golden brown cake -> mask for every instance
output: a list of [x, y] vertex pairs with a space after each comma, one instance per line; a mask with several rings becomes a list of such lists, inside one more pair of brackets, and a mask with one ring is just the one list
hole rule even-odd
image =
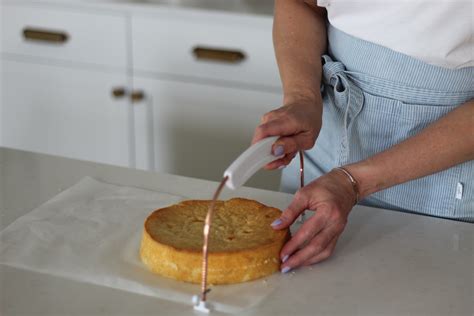
[[[208, 282], [212, 284], [224, 284], [244, 282], [269, 275], [279, 270], [280, 262], [279, 253], [289, 234], [288, 230], [273, 230], [270, 224], [281, 215], [280, 210], [267, 206], [255, 201], [241, 198], [235, 198], [227, 201], [217, 201], [213, 216], [209, 241]], [[201, 283], [203, 234], [204, 221], [211, 201], [191, 200], [154, 211], [145, 221], [140, 253], [141, 258], [144, 263], [151, 271], [160, 275], [182, 281], [197, 283]]]

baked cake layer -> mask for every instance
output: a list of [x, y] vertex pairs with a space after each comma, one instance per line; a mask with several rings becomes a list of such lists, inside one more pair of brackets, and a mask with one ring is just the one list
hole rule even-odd
[[[279, 270], [280, 261], [279, 253], [288, 236], [288, 230], [273, 230], [270, 224], [281, 215], [280, 210], [262, 204], [256, 201], [240, 198], [236, 198], [226, 201], [217, 201], [213, 216], [209, 242], [208, 267], [208, 283], [213, 284], [223, 284], [243, 282], [266, 276]], [[210, 205], [211, 201], [191, 200], [157, 210], [148, 217], [145, 224], [140, 253], [142, 261], [155, 273], [178, 280], [195, 283], [201, 283], [202, 248], [204, 220]]]

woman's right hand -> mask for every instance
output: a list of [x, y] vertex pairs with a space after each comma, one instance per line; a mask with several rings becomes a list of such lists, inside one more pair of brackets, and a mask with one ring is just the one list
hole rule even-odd
[[263, 115], [260, 125], [256, 128], [252, 142], [252, 144], [264, 138], [272, 136], [280, 136], [273, 146], [272, 151], [275, 156], [279, 156], [285, 153], [285, 156], [266, 165], [264, 169], [274, 169], [283, 167], [289, 164], [299, 150], [306, 150], [313, 147], [320, 131], [322, 119], [322, 101], [320, 95], [317, 99], [309, 98], [296, 98], [277, 109], [269, 112]]

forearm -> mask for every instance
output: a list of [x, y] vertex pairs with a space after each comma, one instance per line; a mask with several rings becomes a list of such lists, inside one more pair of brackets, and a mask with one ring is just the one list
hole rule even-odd
[[470, 100], [426, 128], [418, 134], [396, 145], [389, 149], [360, 162], [348, 165], [347, 169], [359, 183], [359, 187], [362, 198], [386, 188], [441, 171], [461, 163], [474, 159], [474, 100]]
[[[317, 7], [313, 4], [307, 4], [302, 0], [275, 0], [275, 6], [273, 32], [273, 38], [276, 57], [283, 86], [285, 104], [293, 102], [294, 100], [302, 97], [316, 99], [320, 99], [321, 61], [321, 55], [326, 51], [326, 33], [325, 10]], [[311, 3], [315, 1], [307, 1]]]

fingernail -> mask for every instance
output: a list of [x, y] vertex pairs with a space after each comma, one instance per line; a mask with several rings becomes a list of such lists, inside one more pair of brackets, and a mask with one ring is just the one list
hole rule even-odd
[[281, 273], [285, 274], [289, 272], [291, 269], [290, 267], [284, 267], [281, 271]]
[[284, 150], [283, 146], [279, 145], [274, 149], [273, 155], [277, 157], [283, 155], [284, 151]]
[[287, 165], [282, 165], [278, 167], [278, 170], [284, 169], [286, 166]]
[[271, 223], [271, 226], [274, 227], [281, 225], [282, 223], [281, 219], [277, 219]]
[[282, 259], [282, 263], [284, 263], [288, 260], [289, 256], [290, 255], [285, 255]]

